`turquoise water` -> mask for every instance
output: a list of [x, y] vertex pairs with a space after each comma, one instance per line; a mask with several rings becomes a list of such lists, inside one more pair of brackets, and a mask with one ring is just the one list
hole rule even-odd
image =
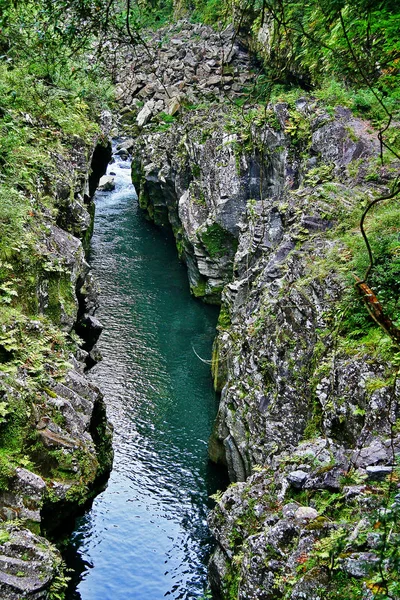
[[130, 182], [129, 163], [118, 160], [107, 170], [116, 174], [117, 186], [115, 192], [97, 193], [95, 228], [91, 250], [91, 265], [101, 288], [101, 307], [97, 315], [105, 326], [99, 345], [104, 360], [91, 371], [90, 377], [102, 390], [106, 399], [109, 417], [114, 426], [115, 461], [107, 489], [97, 497], [90, 511], [78, 520], [69, 551], [69, 561], [76, 571], [68, 598], [86, 600], [136, 600], [187, 599], [201, 597], [206, 579], [206, 564], [211, 544], [206, 524], [209, 495], [221, 486], [221, 481], [207, 459], [207, 444], [217, 407], [209, 367], [197, 358], [195, 352], [206, 359], [210, 358], [218, 311], [195, 300], [189, 294], [185, 267], [179, 263], [173, 242], [167, 233], [147, 222], [138, 208], [135, 192]]

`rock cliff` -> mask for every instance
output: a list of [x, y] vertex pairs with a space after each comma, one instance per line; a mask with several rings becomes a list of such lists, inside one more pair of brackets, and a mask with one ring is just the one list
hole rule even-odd
[[[187, 263], [191, 293], [209, 302], [222, 302], [213, 360], [214, 381], [222, 396], [210, 448], [211, 459], [227, 465], [233, 485], [218, 498], [209, 522], [219, 545], [210, 564], [211, 587], [215, 597], [266, 600], [280, 598], [397, 597], [398, 527], [397, 464], [400, 440], [396, 427], [399, 396], [397, 344], [371, 318], [355, 286], [353, 274], [362, 279], [369, 261], [358, 226], [362, 212], [369, 202], [388, 189], [399, 166], [393, 162], [382, 166], [379, 162], [379, 145], [372, 127], [343, 107], [326, 107], [311, 95], [265, 105], [257, 104], [248, 85], [254, 76], [253, 63], [231, 28], [218, 35], [208, 28], [183, 22], [158, 32], [136, 58], [128, 57], [127, 67], [118, 80], [123, 122], [134, 137], [126, 149], [133, 153], [133, 179], [138, 191], [140, 205], [157, 224], [172, 226], [180, 256]], [[371, 217], [368, 231], [374, 248], [376, 271], [373, 282], [386, 298], [388, 310], [395, 305], [398, 267], [395, 261], [398, 211], [384, 203]]]
[[[58, 174], [35, 201], [21, 237], [15, 241], [8, 261], [0, 264], [8, 272], [9, 284], [2, 285], [2, 327], [0, 331], [0, 439], [1, 445], [0, 480], [0, 597], [5, 600], [18, 600], [22, 597], [36, 600], [59, 596], [65, 582], [60, 554], [43, 536], [51, 537], [92, 498], [105, 482], [112, 460], [111, 436], [101, 392], [86, 379], [85, 370], [95, 359], [94, 346], [102, 327], [94, 316], [97, 305], [97, 293], [85, 256], [84, 246], [90, 239], [94, 207], [91, 198], [110, 156], [106, 134], [89, 144], [76, 137], [66, 150], [52, 156]], [[13, 297], [18, 299], [11, 308]]]

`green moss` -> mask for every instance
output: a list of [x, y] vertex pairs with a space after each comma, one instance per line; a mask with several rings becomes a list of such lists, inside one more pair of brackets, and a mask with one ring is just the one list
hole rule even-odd
[[217, 328], [221, 330], [227, 330], [230, 328], [231, 324], [231, 319], [229, 309], [226, 304], [222, 304], [219, 315], [218, 319]]
[[154, 209], [150, 201], [149, 195], [144, 187], [145, 186], [140, 186], [138, 194], [138, 200], [140, 208], [148, 211], [150, 218], [152, 218]]
[[311, 169], [305, 174], [304, 180], [307, 185], [311, 185], [316, 186], [314, 185], [320, 184], [333, 179], [333, 175], [334, 165], [322, 165], [318, 167]]
[[205, 229], [197, 231], [198, 237], [212, 258], [218, 258], [224, 256], [233, 256], [237, 249], [238, 243], [237, 239], [232, 234], [217, 223], [214, 223]]
[[64, 314], [70, 317], [74, 317], [77, 309], [74, 291], [70, 275], [69, 273], [53, 273], [48, 280], [48, 305], [46, 312], [55, 324], [60, 324], [61, 318]]
[[57, 395], [54, 391], [47, 387], [45, 387], [44, 386], [43, 391], [47, 392], [45, 393], [52, 398], [56, 398], [57, 396]]
[[197, 298], [202, 297], [204, 297], [206, 292], [206, 287], [207, 283], [204, 279], [200, 279], [196, 286], [191, 285], [190, 290], [193, 296]]
[[9, 490], [9, 484], [11, 480], [15, 474], [15, 467], [13, 467], [10, 460], [10, 456], [2, 452], [0, 455], [0, 490], [5, 491]]
[[308, 148], [311, 142], [311, 131], [310, 120], [296, 110], [289, 110], [289, 118], [285, 126], [285, 133], [289, 134], [293, 147], [299, 150], [303, 151]]
[[0, 527], [0, 544], [3, 544], [8, 542], [11, 538], [10, 533], [6, 530]]
[[176, 233], [175, 236], [175, 241], [178, 254], [178, 257], [181, 259], [183, 257], [184, 251], [184, 243], [183, 238], [181, 233]]
[[193, 176], [196, 178], [199, 178], [201, 174], [201, 170], [199, 165], [197, 164], [193, 164], [191, 168]]
[[[224, 586], [224, 597], [227, 600], [237, 600], [239, 592], [239, 588], [241, 579], [241, 577], [239, 569], [235, 570], [231, 569], [228, 573], [225, 579]], [[238, 559], [235, 560], [238, 562]]]

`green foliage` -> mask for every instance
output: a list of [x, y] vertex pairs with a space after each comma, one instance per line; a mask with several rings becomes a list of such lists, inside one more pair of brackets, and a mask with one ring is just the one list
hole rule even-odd
[[217, 328], [222, 331], [225, 330], [229, 330], [229, 329], [231, 325], [231, 318], [230, 314], [229, 309], [226, 304], [223, 303], [221, 307], [219, 315], [218, 320]]
[[2, 326], [0, 330], [0, 350], [6, 353], [9, 359], [0, 364], [0, 371], [7, 373], [15, 373], [18, 368], [24, 368], [33, 379], [42, 384], [47, 381], [48, 377], [61, 377], [69, 366], [68, 357], [69, 353], [75, 346], [62, 331], [52, 325], [47, 319], [38, 317], [34, 322], [18, 311], [8, 307], [0, 307], [0, 322]]
[[215, 24], [219, 22], [226, 22], [230, 15], [229, 7], [225, 3], [218, 0], [195, 0], [194, 5], [194, 9], [191, 15], [193, 21], [199, 21], [208, 24]]
[[58, 567], [57, 572], [51, 584], [49, 591], [49, 600], [64, 600], [66, 591], [68, 586], [68, 582], [72, 579], [66, 575], [67, 570], [64, 563], [61, 563]]
[[154, 129], [157, 131], [167, 131], [170, 127], [176, 120], [176, 118], [175, 117], [164, 112], [160, 112], [156, 117], [156, 121], [158, 122], [158, 126]]
[[322, 165], [318, 167], [310, 169], [306, 174], [304, 178], [304, 182], [309, 185], [315, 186], [315, 185], [329, 181], [333, 179], [333, 174], [334, 164], [330, 165]]
[[[368, 216], [368, 235], [374, 259], [374, 266], [369, 277], [368, 283], [375, 293], [383, 306], [386, 313], [396, 324], [400, 325], [400, 312], [398, 301], [400, 290], [400, 260], [399, 229], [400, 209], [395, 201], [388, 201], [374, 210], [372, 214]], [[349, 285], [347, 299], [348, 310], [343, 321], [342, 331], [354, 339], [364, 337], [372, 329], [377, 328], [360, 300], [359, 294], [353, 285]], [[362, 279], [368, 265], [368, 257], [361, 235], [352, 231], [343, 236], [349, 252], [350, 261], [345, 263], [349, 273], [348, 280], [350, 284], [352, 278], [351, 273], [355, 273]]]
[[15, 471], [9, 456], [0, 452], [0, 490], [7, 490], [10, 479], [14, 476]]
[[[171, 20], [173, 12], [173, 0], [142, 0], [144, 1], [132, 3], [130, 14], [130, 22], [131, 30], [140, 36], [143, 30], [148, 28], [155, 29], [166, 24]], [[122, 28], [126, 17], [125, 7], [120, 6], [122, 9], [120, 23]]]
[[[98, 66], [84, 56], [85, 51], [94, 41], [94, 20], [87, 21], [88, 11], [95, 17], [95, 2], [77, 2], [71, 1], [10, 3], [0, 0], [1, 57], [0, 64], [0, 384], [0, 489], [6, 490], [17, 466], [23, 466], [34, 470], [39, 468], [32, 458], [39, 444], [32, 425], [33, 406], [43, 404], [43, 389], [50, 391], [51, 382], [63, 378], [70, 365], [68, 361], [70, 354], [76, 350], [76, 342], [59, 329], [61, 313], [72, 316], [76, 310], [75, 292], [69, 269], [57, 255], [50, 225], [57, 217], [57, 186], [62, 176], [66, 177], [71, 190], [75, 189], [74, 175], [59, 167], [67, 164], [73, 150], [85, 151], [99, 134], [99, 128], [95, 121], [101, 108], [107, 106], [112, 88], [106, 77], [99, 78]], [[46, 290], [46, 306], [39, 307], [38, 289]], [[62, 414], [52, 414], [49, 408], [49, 416], [62, 425]], [[23, 374], [23, 386], [16, 379]], [[90, 471], [82, 469], [84, 477]]]
[[[252, 102], [288, 101], [290, 95], [299, 97], [306, 90], [312, 90], [315, 95], [329, 105], [335, 106], [339, 104], [350, 107], [357, 113], [370, 119], [377, 127], [387, 123], [389, 112], [398, 117], [400, 108], [400, 45], [398, 33], [400, 29], [400, 9], [397, 3], [388, 0], [377, 3], [324, 0], [324, 2], [313, 0], [303, 5], [293, 0], [256, 0], [250, 3], [243, 0], [233, 0], [229, 4], [207, 0], [196, 0], [191, 4], [193, 17], [207, 23], [232, 23], [257, 51], [264, 64], [264, 72], [255, 77], [248, 100], [241, 98], [239, 104], [247, 103], [251, 97]], [[257, 37], [263, 26], [264, 36]]]
[[9, 532], [3, 529], [0, 529], [0, 544], [3, 544], [9, 541], [11, 536], [10, 536]]

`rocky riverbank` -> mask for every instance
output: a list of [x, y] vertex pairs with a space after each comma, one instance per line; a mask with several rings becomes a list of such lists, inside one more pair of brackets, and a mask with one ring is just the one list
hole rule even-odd
[[[182, 22], [157, 32], [136, 57], [127, 57], [127, 66], [119, 77], [119, 93], [126, 130], [134, 137], [121, 151], [133, 153], [133, 180], [138, 190], [140, 205], [157, 224], [172, 227], [180, 257], [187, 263], [191, 292], [209, 302], [222, 303], [213, 361], [214, 384], [221, 392], [221, 404], [210, 447], [211, 459], [226, 464], [234, 484], [220, 497], [209, 521], [219, 545], [210, 565], [210, 582], [215, 597], [265, 600], [278, 598], [397, 597], [398, 498], [396, 494], [398, 443], [396, 424], [399, 396], [397, 349], [390, 336], [372, 320], [354, 284], [354, 275], [362, 279], [369, 260], [358, 228], [361, 215], [368, 202], [387, 191], [399, 166], [394, 162], [379, 164], [379, 144], [371, 125], [340, 106], [331, 107], [309, 95], [265, 105], [258, 104], [248, 84], [254, 77], [251, 58], [230, 27], [219, 35], [203, 26]], [[396, 289], [396, 267], [383, 283], [398, 233], [396, 208], [383, 203], [369, 218], [369, 231], [378, 267], [374, 281], [392, 307], [390, 291]]]
[[1, 288], [2, 324], [0, 331], [0, 402], [1, 412], [0, 429], [1, 451], [0, 486], [0, 596], [5, 600], [57, 598], [65, 584], [60, 553], [46, 539], [67, 526], [68, 522], [103, 486], [112, 462], [111, 433], [101, 392], [86, 379], [85, 369], [98, 359], [95, 344], [102, 327], [94, 316], [97, 306], [97, 291], [85, 258], [85, 250], [91, 235], [94, 208], [92, 196], [110, 158], [107, 135], [110, 125], [110, 115], [103, 114], [103, 133], [88, 142], [76, 136], [52, 156], [55, 175], [34, 199], [19, 239], [15, 239], [7, 260], [2, 257], [1, 267], [8, 275]]

